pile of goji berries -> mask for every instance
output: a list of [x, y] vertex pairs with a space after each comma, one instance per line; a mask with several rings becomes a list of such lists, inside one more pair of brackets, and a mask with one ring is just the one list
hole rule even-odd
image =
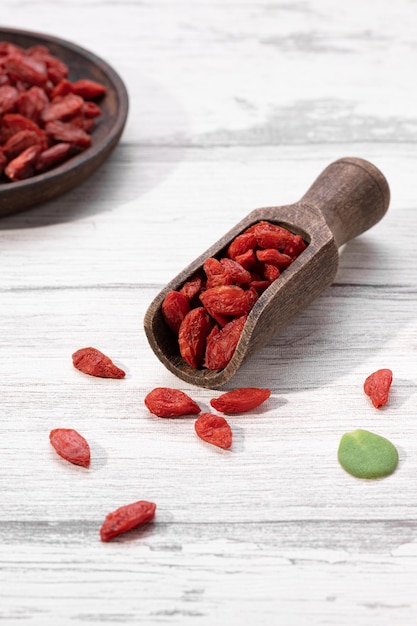
[[47, 47], [39, 45], [24, 49], [10, 42], [0, 42], [0, 182], [12, 182], [25, 179], [48, 170], [90, 146], [92, 142], [91, 134], [97, 117], [101, 115], [101, 108], [96, 102], [106, 94], [106, 87], [102, 84], [89, 79], [69, 81], [69, 67], [49, 51]]
[[206, 259], [201, 270], [179, 289], [170, 291], [165, 297], [161, 308], [163, 316], [168, 326], [178, 339], [179, 350], [182, 357], [193, 368], [203, 367], [212, 370], [221, 370], [228, 364], [235, 350], [249, 313], [259, 297], [306, 248], [306, 244], [300, 235], [294, 234], [282, 226], [265, 221], [260, 221], [249, 227], [232, 241], [222, 257], [218, 258], [211, 257]]

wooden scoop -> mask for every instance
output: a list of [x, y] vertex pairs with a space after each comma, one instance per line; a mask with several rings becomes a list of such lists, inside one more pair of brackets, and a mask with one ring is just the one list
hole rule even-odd
[[[252, 355], [288, 324], [290, 320], [323, 292], [334, 280], [338, 267], [340, 246], [370, 228], [380, 220], [388, 209], [390, 194], [388, 183], [382, 173], [371, 163], [358, 158], [346, 157], [331, 163], [319, 176], [300, 201], [290, 205], [262, 208], [254, 210], [179, 274], [161, 291], [148, 308], [144, 320], [144, 328], [149, 342], [156, 355], [167, 368], [177, 376], [187, 382], [202, 387], [215, 388], [224, 384], [234, 375], [245, 359]], [[301, 236], [309, 244], [304, 251], [258, 299], [250, 313], [233, 356], [227, 366], [223, 370], [193, 369], [180, 356], [177, 339], [165, 323], [161, 311], [161, 305], [168, 291], [178, 289], [201, 268], [208, 257], [224, 256], [229, 243], [239, 234], [251, 225], [262, 220], [274, 222]]]

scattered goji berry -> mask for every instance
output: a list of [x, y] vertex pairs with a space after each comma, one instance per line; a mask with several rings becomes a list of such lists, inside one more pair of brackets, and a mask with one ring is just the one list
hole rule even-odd
[[49, 436], [51, 444], [59, 455], [66, 460], [72, 463], [80, 466], [87, 467], [90, 465], [90, 448], [86, 439], [75, 430], [63, 428], [52, 429]]
[[174, 388], [160, 387], [154, 389], [146, 395], [144, 402], [149, 411], [156, 416], [165, 418], [189, 415], [195, 415], [199, 414], [201, 410], [198, 404], [194, 401], [186, 393]]
[[393, 375], [391, 369], [381, 369], [374, 372], [367, 377], [364, 383], [364, 388], [365, 394], [369, 396], [375, 408], [379, 408], [385, 405], [388, 400], [390, 388], [392, 383]]
[[110, 358], [95, 348], [91, 347], [88, 347], [77, 350], [72, 356], [73, 363], [75, 368], [84, 373], [93, 376], [98, 377], [120, 379], [125, 377], [125, 372], [114, 364]]
[[271, 394], [271, 390], [264, 388], [238, 388], [223, 394], [216, 398], [211, 399], [210, 402], [211, 406], [216, 410], [228, 415], [243, 413], [251, 410], [257, 407], [267, 400]]
[[113, 511], [106, 516], [100, 530], [100, 535], [101, 541], [106, 542], [121, 534], [148, 523], [154, 519], [156, 508], [156, 504], [148, 501], [142, 500], [123, 506]]
[[220, 448], [229, 449], [232, 444], [232, 431], [226, 419], [220, 416], [209, 413], [202, 413], [197, 419], [195, 423], [195, 431], [200, 438], [205, 441]]

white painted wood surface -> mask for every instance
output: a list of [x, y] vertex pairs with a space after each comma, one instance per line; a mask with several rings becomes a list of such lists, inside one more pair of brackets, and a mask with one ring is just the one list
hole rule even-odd
[[[417, 259], [414, 233], [417, 228], [417, 92], [415, 87], [417, 8], [415, 0], [373, 0], [284, 2], [253, 0], [92, 1], [2, 0], [2, 25], [45, 32], [69, 39], [105, 58], [122, 75], [130, 93], [130, 115], [121, 143], [107, 163], [86, 183], [54, 202], [0, 221], [0, 372], [1, 396], [0, 445], [0, 623], [7, 625], [184, 624], [258, 626], [348, 625], [415, 626], [417, 619], [417, 319]], [[225, 387], [270, 386], [273, 395], [263, 409], [230, 420], [235, 435], [232, 452], [214, 449], [195, 438], [192, 419], [162, 420], [149, 415], [142, 400], [154, 385], [184, 389], [206, 409], [217, 391], [194, 388], [168, 374], [149, 348], [141, 325], [146, 308], [162, 285], [253, 208], [296, 201], [327, 164], [345, 154], [369, 159], [384, 172], [392, 189], [392, 202], [386, 217], [370, 231], [343, 247], [337, 281]], [[357, 481], [338, 466], [336, 453], [341, 434], [360, 426], [390, 438], [400, 450], [400, 464], [395, 474], [381, 481]], [[159, 505], [154, 525], [108, 544], [101, 543], [97, 532], [107, 512], [136, 499], [151, 499]], [[49, 445], [48, 432], [56, 426], [76, 428], [90, 441], [92, 466], [88, 471], [62, 462]], [[100, 348], [127, 370], [126, 380], [108, 381], [84, 376], [72, 368], [71, 352], [87, 344]], [[378, 367], [390, 367], [395, 374], [389, 405], [377, 412], [362, 392], [363, 379]]]

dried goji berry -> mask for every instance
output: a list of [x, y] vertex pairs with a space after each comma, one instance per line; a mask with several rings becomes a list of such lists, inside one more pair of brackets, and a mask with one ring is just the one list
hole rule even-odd
[[279, 230], [260, 229], [259, 231], [255, 231], [257, 243], [258, 246], [265, 249], [276, 248], [274, 249], [282, 250], [289, 243], [293, 241], [293, 237], [292, 233], [283, 229]]
[[271, 394], [271, 390], [264, 388], [238, 388], [223, 394], [216, 398], [211, 399], [210, 402], [211, 406], [216, 410], [229, 415], [247, 412], [257, 407], [268, 399]]
[[2, 85], [0, 88], [0, 115], [10, 112], [14, 111], [16, 103], [18, 99], [19, 95], [19, 91], [14, 86], [8, 85]]
[[239, 263], [243, 268], [248, 270], [252, 270], [256, 264], [256, 258], [255, 253], [253, 249], [250, 249], [245, 252], [241, 254], [239, 254], [234, 257], [235, 261]]
[[180, 291], [187, 299], [189, 301], [193, 300], [193, 299], [200, 291], [202, 287], [202, 278], [200, 274], [196, 274], [189, 280], [183, 285]]
[[52, 102], [45, 106], [41, 112], [40, 117], [43, 123], [46, 123], [58, 120], [64, 121], [74, 116], [81, 111], [84, 101], [81, 97], [71, 93], [70, 93], [65, 96], [56, 97]]
[[190, 398], [187, 394], [175, 388], [160, 387], [154, 389], [146, 395], [144, 402], [149, 411], [153, 414], [159, 417], [173, 417], [189, 415], [195, 415], [199, 414], [201, 410], [197, 403]]
[[87, 118], [94, 118], [100, 116], [102, 112], [102, 110], [95, 102], [89, 101], [83, 101], [82, 107], [81, 108], [81, 114]]
[[284, 254], [280, 252], [276, 249], [272, 248], [273, 249], [261, 249], [256, 251], [256, 256], [258, 261], [267, 263], [275, 265], [281, 269], [281, 270], [286, 268], [293, 262], [293, 258], [291, 256]]
[[232, 431], [226, 419], [220, 416], [209, 413], [202, 413], [197, 419], [195, 423], [195, 431], [200, 438], [205, 441], [220, 448], [229, 449], [232, 444]]
[[201, 302], [209, 313], [232, 316], [240, 316], [248, 312], [249, 306], [247, 291], [236, 285], [221, 285], [205, 290], [200, 296]]
[[72, 83], [72, 88], [74, 93], [80, 96], [86, 100], [93, 100], [102, 97], [106, 92], [106, 87], [102, 84], [96, 81], [88, 79], [80, 79]]
[[27, 148], [34, 145], [41, 147], [40, 144], [39, 138], [37, 133], [31, 130], [23, 130], [16, 133], [10, 137], [3, 147], [3, 152], [8, 160], [12, 160]]
[[74, 464], [79, 465], [84, 467], [88, 467], [90, 463], [90, 448], [88, 443], [85, 438], [73, 429], [62, 428], [52, 429], [49, 436], [51, 444], [59, 455], [66, 460]]
[[37, 171], [41, 172], [51, 168], [55, 166], [65, 160], [70, 153], [72, 149], [71, 144], [62, 142], [58, 143], [43, 151], [38, 155], [35, 166]]
[[288, 255], [293, 258], [295, 258], [305, 250], [306, 244], [300, 235], [294, 235], [291, 241], [288, 242], [284, 247], [282, 251], [284, 254]]
[[246, 269], [238, 262], [230, 258], [225, 257], [220, 259], [220, 262], [224, 269], [225, 273], [229, 276], [230, 284], [241, 285], [246, 285], [250, 282], [251, 278], [250, 272]]
[[206, 340], [213, 326], [213, 322], [204, 307], [198, 307], [189, 311], [183, 320], [180, 327], [178, 338], [180, 353], [183, 359], [190, 365], [195, 368], [200, 366], [203, 362], [206, 346]]
[[125, 372], [114, 364], [110, 358], [95, 348], [91, 347], [87, 347], [77, 350], [72, 356], [73, 363], [75, 368], [84, 373], [96, 377], [120, 379], [125, 377]]
[[245, 232], [235, 238], [231, 243], [228, 248], [227, 252], [227, 256], [231, 258], [236, 258], [236, 257], [245, 253], [249, 250], [255, 248], [257, 241], [256, 237], [253, 233], [249, 232]]
[[52, 101], [56, 96], [64, 96], [70, 93], [73, 93], [73, 89], [72, 84], [66, 77], [60, 81], [49, 91], [49, 97]]
[[280, 275], [280, 270], [277, 266], [270, 263], [264, 263], [263, 266], [263, 277], [271, 283], [277, 279]]
[[48, 96], [43, 89], [37, 86], [33, 86], [26, 91], [20, 93], [16, 103], [16, 111], [23, 116], [37, 123], [39, 122], [41, 113], [44, 108], [49, 102]]
[[45, 124], [45, 132], [49, 137], [58, 142], [69, 143], [80, 149], [84, 149], [90, 146], [92, 142], [91, 136], [81, 128], [70, 122], [63, 122], [57, 119], [56, 121], [52, 121]]
[[10, 54], [4, 64], [4, 69], [13, 80], [14, 81], [19, 81], [19, 80], [28, 85], [35, 85], [43, 87], [47, 81], [48, 77], [46, 66], [43, 62], [29, 56], [20, 54]]
[[164, 317], [165, 321], [172, 331], [178, 334], [182, 322], [187, 313], [190, 311], [190, 306], [189, 301], [183, 293], [171, 289], [164, 298], [161, 308], [163, 317]]
[[5, 175], [12, 181], [19, 181], [31, 177], [35, 170], [35, 165], [37, 157], [39, 154], [40, 150], [39, 146], [30, 146], [24, 150], [16, 157], [8, 163], [4, 170]]
[[105, 519], [100, 529], [100, 537], [103, 542], [107, 542], [119, 535], [150, 522], [154, 519], [156, 508], [156, 504], [148, 501], [142, 500], [123, 506], [108, 514]]
[[374, 372], [367, 377], [364, 383], [364, 388], [365, 394], [369, 396], [375, 408], [379, 408], [385, 405], [388, 400], [390, 388], [392, 383], [393, 375], [391, 369], [381, 369]]
[[234, 319], [223, 327], [219, 332], [211, 336], [207, 343], [204, 363], [207, 368], [211, 370], [216, 370], [223, 369], [230, 362], [240, 338], [243, 329], [246, 322], [247, 316], [243, 316]]

